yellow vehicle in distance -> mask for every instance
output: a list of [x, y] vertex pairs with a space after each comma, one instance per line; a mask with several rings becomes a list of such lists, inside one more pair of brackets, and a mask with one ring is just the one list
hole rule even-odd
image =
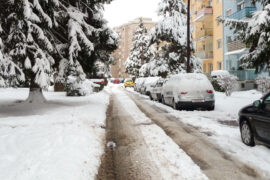
[[124, 84], [125, 88], [128, 87], [134, 87], [134, 83], [132, 79], [126, 79]]

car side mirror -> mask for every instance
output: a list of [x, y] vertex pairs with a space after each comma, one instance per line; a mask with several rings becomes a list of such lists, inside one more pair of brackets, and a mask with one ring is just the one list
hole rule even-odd
[[260, 108], [262, 104], [261, 100], [258, 100], [254, 102], [253, 105], [254, 107], [259, 108]]

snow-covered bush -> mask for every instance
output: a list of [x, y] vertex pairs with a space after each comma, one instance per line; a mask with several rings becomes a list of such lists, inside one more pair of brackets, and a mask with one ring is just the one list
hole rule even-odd
[[264, 94], [265, 94], [270, 91], [270, 77], [259, 77], [257, 78], [256, 79], [256, 83], [258, 86], [258, 90]]
[[92, 93], [93, 92], [93, 88], [94, 86], [92, 82], [86, 79], [82, 81], [79, 77], [73, 76], [69, 76], [67, 82], [66, 86], [67, 96], [86, 96]]
[[237, 85], [238, 83], [238, 77], [233, 75], [227, 74], [228, 75], [217, 76], [215, 79], [221, 88], [224, 89], [226, 96], [230, 96]]

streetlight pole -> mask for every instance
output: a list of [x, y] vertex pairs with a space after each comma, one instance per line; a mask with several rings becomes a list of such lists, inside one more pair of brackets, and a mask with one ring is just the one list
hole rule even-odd
[[190, 73], [191, 72], [190, 65], [190, 0], [187, 0], [187, 73]]

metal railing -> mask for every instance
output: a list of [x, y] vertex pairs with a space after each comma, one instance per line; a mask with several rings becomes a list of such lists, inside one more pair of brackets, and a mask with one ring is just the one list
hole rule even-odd
[[240, 81], [244, 81], [249, 80], [251, 81], [256, 79], [259, 76], [256, 74], [254, 69], [248, 69], [246, 70], [230, 70], [229, 72], [234, 75], [237, 76]]
[[213, 15], [213, 8], [211, 7], [207, 7], [203, 8], [197, 12], [197, 15], [195, 20], [193, 21], [197, 21], [203, 17], [207, 15]]
[[196, 52], [195, 55], [200, 58], [203, 59], [212, 59], [213, 57], [213, 51], [198, 51], [200, 52]]
[[234, 13], [229, 16], [228, 17], [228, 18], [233, 19], [237, 19], [239, 20], [245, 18], [249, 18], [253, 16], [253, 12], [257, 10], [257, 8], [255, 7], [246, 7]]

